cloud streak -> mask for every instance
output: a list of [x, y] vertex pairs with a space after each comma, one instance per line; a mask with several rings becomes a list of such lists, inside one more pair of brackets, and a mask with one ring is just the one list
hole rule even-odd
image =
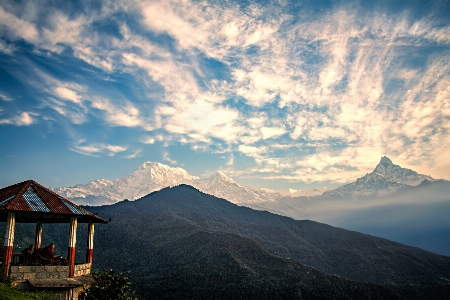
[[106, 154], [109, 156], [113, 156], [117, 153], [126, 151], [129, 148], [126, 146], [115, 145], [99, 143], [89, 144], [85, 143], [85, 140], [80, 140], [71, 148], [70, 149], [70, 150], [85, 155], [99, 156], [102, 154]]

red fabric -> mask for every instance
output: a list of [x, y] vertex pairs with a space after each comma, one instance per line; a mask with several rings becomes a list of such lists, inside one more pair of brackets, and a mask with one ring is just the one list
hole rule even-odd
[[52, 259], [54, 258], [54, 254], [52, 249], [50, 249], [52, 248], [48, 246], [44, 248], [43, 248], [40, 253], [41, 256], [48, 259]]

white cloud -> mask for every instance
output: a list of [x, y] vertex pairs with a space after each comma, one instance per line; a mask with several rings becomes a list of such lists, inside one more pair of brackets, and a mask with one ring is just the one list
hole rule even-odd
[[1, 52], [8, 55], [12, 55], [16, 49], [14, 45], [10, 44], [8, 44], [2, 40], [0, 40], [0, 52]]
[[0, 99], [4, 101], [12, 101], [13, 99], [5, 94], [1, 93], [0, 94]]
[[141, 139], [141, 142], [145, 144], [154, 144], [156, 140], [155, 138], [151, 137], [145, 137]]
[[110, 156], [114, 156], [116, 153], [125, 151], [129, 148], [126, 146], [115, 145], [100, 143], [87, 144], [86, 145], [85, 140], [78, 140], [73, 146], [73, 147], [69, 149], [80, 154], [87, 155], [98, 156], [102, 154], [106, 154]]
[[196, 102], [186, 105], [182, 105], [179, 109], [177, 113], [172, 115], [166, 119], [165, 129], [170, 132], [186, 134], [196, 133], [202, 135], [216, 137], [226, 140], [230, 140], [235, 138], [238, 130], [233, 124], [239, 116], [239, 114], [236, 110], [221, 106], [215, 105], [212, 103], [198, 99]]
[[234, 156], [232, 153], [226, 163], [227, 166], [231, 166], [234, 165]]
[[27, 126], [32, 124], [35, 123], [36, 120], [32, 117], [33, 115], [36, 116], [36, 114], [34, 113], [26, 112], [22, 112], [17, 116], [10, 118], [4, 119], [0, 119], [0, 124], [9, 124], [17, 126]]
[[21, 19], [10, 13], [5, 11], [1, 6], [0, 8], [0, 24], [4, 25], [9, 31], [15, 39], [23, 39], [30, 42], [37, 42], [39, 38], [39, 33], [35, 26], [31, 23]]
[[286, 129], [281, 127], [262, 127], [260, 130], [263, 137], [263, 139], [267, 139], [271, 138], [278, 137], [286, 133]]
[[105, 121], [112, 125], [117, 126], [133, 127], [140, 126], [145, 126], [144, 122], [141, 118], [139, 109], [134, 106], [131, 102], [126, 101], [123, 105], [119, 106], [113, 103], [109, 99], [97, 97], [90, 100], [92, 108], [98, 109], [104, 112], [104, 117]]
[[30, 114], [31, 113], [26, 112], [22, 112], [19, 117], [15, 118], [16, 124], [20, 126], [27, 126], [35, 122], [34, 121], [34, 120]]
[[98, 50], [102, 53], [98, 53], [91, 48], [87, 46], [77, 45], [73, 47], [75, 51], [74, 54], [76, 57], [84, 61], [89, 64], [101, 69], [105, 70], [109, 72], [113, 71], [114, 66], [113, 65], [113, 61], [110, 57], [103, 58], [109, 55], [106, 51]]
[[266, 151], [267, 151], [267, 149], [258, 147], [249, 146], [243, 145], [239, 145], [238, 147], [238, 151], [247, 155], [247, 156], [260, 157], [260, 153], [261, 154]]
[[254, 16], [246, 14], [239, 10], [238, 7], [227, 7], [216, 5], [212, 6], [207, 3], [199, 2], [182, 1], [170, 1], [149, 3], [145, 1], [141, 3], [144, 24], [151, 30], [158, 33], [166, 33], [172, 36], [177, 42], [179, 47], [184, 50], [199, 49], [210, 57], [221, 59], [230, 51], [232, 47], [246, 47], [263, 41], [269, 37], [272, 33], [277, 31], [279, 26], [284, 16], [278, 15], [278, 20], [273, 19], [265, 23]]
[[168, 152], [164, 152], [163, 156], [163, 160], [168, 161], [170, 164], [175, 165], [177, 164], [177, 161], [172, 159], [169, 157], [169, 153]]
[[136, 158], [141, 157], [140, 152], [141, 154], [142, 149], [139, 149], [130, 154], [125, 156], [125, 158], [129, 159], [133, 159]]
[[79, 98], [81, 98], [77, 93], [76, 91], [69, 89], [68, 88], [59, 86], [54, 89], [55, 94], [61, 98], [67, 100], [68, 100], [77, 104], [81, 104], [82, 100]]
[[70, 18], [69, 16], [58, 10], [54, 10], [49, 17], [49, 26], [43, 29], [43, 36], [50, 44], [54, 45], [61, 44], [65, 44], [74, 45], [80, 42], [83, 38], [82, 31], [85, 25], [90, 23], [83, 13], [74, 18]]

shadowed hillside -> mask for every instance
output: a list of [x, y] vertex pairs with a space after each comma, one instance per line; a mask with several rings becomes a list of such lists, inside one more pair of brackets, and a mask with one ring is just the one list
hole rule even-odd
[[[292, 260], [328, 273], [346, 277], [352, 280], [379, 284], [393, 288], [404, 296], [413, 298], [418, 295], [427, 294], [430, 289], [439, 294], [441, 290], [447, 290], [450, 276], [450, 258], [442, 256], [416, 248], [406, 246], [383, 239], [337, 228], [311, 221], [298, 221], [285, 217], [237, 206], [225, 200], [204, 194], [189, 186], [182, 185], [177, 187], [164, 189], [132, 202], [125, 201], [114, 205], [95, 208], [103, 218], [112, 217], [112, 222], [107, 226], [103, 226], [97, 231], [98, 239], [110, 239], [115, 236], [124, 242], [120, 245], [100, 244], [101, 251], [113, 261], [117, 251], [112, 248], [121, 248], [120, 253], [128, 249], [142, 253], [146, 260], [156, 260], [149, 263], [148, 278], [155, 276], [150, 266], [162, 263], [155, 253], [161, 252], [162, 258], [171, 257], [177, 252], [187, 254], [193, 251], [173, 250], [175, 245], [184, 247], [190, 239], [201, 233], [210, 232], [211, 236], [227, 233], [250, 239], [252, 243], [258, 244], [277, 257], [289, 258]], [[123, 270], [132, 270], [140, 266], [140, 261], [133, 262], [135, 258], [129, 258], [129, 262]], [[95, 256], [97, 264], [105, 259]]]

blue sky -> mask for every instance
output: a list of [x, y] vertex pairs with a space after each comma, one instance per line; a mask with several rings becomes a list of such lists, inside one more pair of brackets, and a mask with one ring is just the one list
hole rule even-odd
[[155, 161], [185, 169], [191, 174], [204, 177], [219, 169], [237, 181], [255, 187], [304, 189], [316, 186], [336, 187], [372, 171], [384, 154], [397, 164], [437, 178], [450, 179], [450, 23], [449, 1], [142, 1], [1, 1], [0, 9], [0, 187], [28, 179], [33, 179], [47, 186], [69, 186], [99, 178], [113, 179], [128, 175], [145, 161]]

